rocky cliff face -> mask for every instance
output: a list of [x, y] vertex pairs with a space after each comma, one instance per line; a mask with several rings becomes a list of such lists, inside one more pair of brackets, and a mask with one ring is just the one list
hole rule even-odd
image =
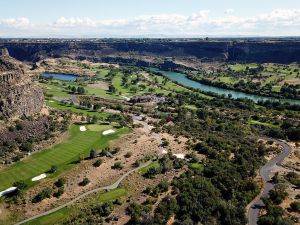
[[112, 56], [129, 55], [133, 54], [137, 55], [167, 57], [192, 57], [203, 60], [216, 60], [232, 62], [247, 62], [270, 63], [285, 63], [300, 62], [300, 42], [291, 40], [290, 41], [282, 40], [273, 41], [259, 40], [248, 42], [249, 41], [220, 40], [204, 41], [192, 40], [179, 41], [173, 40], [110, 40], [48, 40], [0, 40], [0, 47], [6, 47], [12, 56], [22, 61], [28, 61], [32, 62], [47, 58], [69, 57], [75, 59], [85, 59], [99, 61], [108, 56]]
[[29, 116], [40, 111], [43, 105], [44, 96], [42, 90], [25, 74], [24, 69], [24, 65], [16, 60], [10, 57], [6, 49], [2, 49], [0, 52], [0, 116], [7, 118], [14, 118], [19, 117], [24, 115]]

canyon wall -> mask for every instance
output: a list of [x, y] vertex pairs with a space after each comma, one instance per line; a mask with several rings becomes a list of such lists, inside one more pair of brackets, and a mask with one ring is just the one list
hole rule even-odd
[[285, 64], [295, 62], [300, 62], [300, 42], [296, 41], [228, 41], [224, 41], [174, 40], [161, 40], [157, 39], [139, 40], [124, 40], [120, 39], [94, 40], [69, 40], [61, 39], [53, 40], [49, 39], [39, 40], [32, 39], [30, 40], [0, 40], [0, 48], [3, 47], [7, 48], [12, 56], [22, 61], [35, 62], [48, 57], [69, 57], [75, 59], [85, 59], [97, 61], [101, 61], [109, 56], [132, 55], [137, 55], [167, 57], [193, 57], [200, 60], [211, 60], [233, 62], [247, 62], [270, 63], [281, 63]]
[[0, 116], [6, 118], [16, 118], [24, 115], [29, 116], [40, 111], [43, 106], [43, 102], [44, 98], [42, 90], [25, 74], [24, 69], [25, 65], [21, 63], [10, 57], [6, 49], [2, 49], [0, 52]]

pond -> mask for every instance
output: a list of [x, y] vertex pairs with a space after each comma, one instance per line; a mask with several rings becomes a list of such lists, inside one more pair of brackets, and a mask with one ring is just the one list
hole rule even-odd
[[179, 83], [185, 86], [195, 88], [205, 92], [210, 92], [215, 93], [220, 95], [224, 95], [223, 94], [228, 96], [230, 94], [234, 99], [243, 98], [247, 98], [252, 100], [255, 102], [257, 102], [261, 100], [266, 101], [266, 100], [275, 101], [279, 101], [282, 103], [288, 103], [293, 104], [300, 105], [300, 100], [286, 99], [282, 99], [271, 97], [258, 96], [258, 95], [244, 93], [242, 92], [226, 89], [216, 87], [204, 84], [202, 84], [196, 81], [187, 78], [185, 74], [176, 72], [159, 70], [161, 69], [152, 68], [151, 70], [155, 72], [158, 72], [162, 74], [170, 79]]
[[53, 73], [44, 73], [43, 72], [42, 77], [47, 78], [51, 78], [63, 81], [77, 81], [75, 80], [79, 77], [77, 75], [69, 74]]

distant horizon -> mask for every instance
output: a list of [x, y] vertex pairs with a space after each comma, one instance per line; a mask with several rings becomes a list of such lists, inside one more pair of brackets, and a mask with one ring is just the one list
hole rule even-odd
[[154, 36], [113, 36], [109, 37], [109, 36], [105, 37], [89, 36], [83, 37], [85, 36], [79, 37], [81, 36], [66, 36], [60, 35], [62, 36], [55, 36], [51, 37], [41, 36], [40, 37], [36, 36], [21, 37], [0, 36], [0, 39], [66, 39], [64, 40], [73, 39], [125, 39], [203, 39], [207, 38], [214, 39], [245, 39], [249, 38], [256, 39], [268, 39], [266, 38], [275, 39], [279, 39], [296, 38], [300, 38], [300, 35], [294, 36], [260, 36], [228, 35], [220, 36], [216, 35], [198, 36]]

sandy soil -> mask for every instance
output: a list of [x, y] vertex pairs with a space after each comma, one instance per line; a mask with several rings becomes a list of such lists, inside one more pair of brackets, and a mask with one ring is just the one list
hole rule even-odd
[[286, 168], [293, 170], [299, 171], [300, 173], [300, 147], [296, 147], [296, 143], [290, 142], [289, 145], [292, 146], [292, 152], [290, 156], [284, 160], [282, 165]]
[[[127, 179], [123, 181], [123, 185], [127, 187], [127, 189], [131, 191], [130, 192], [127, 197], [125, 203], [120, 206], [116, 207], [111, 215], [111, 217], [117, 217], [119, 221], [115, 221], [108, 223], [110, 224], [117, 225], [121, 225], [125, 224], [129, 221], [130, 217], [126, 214], [126, 209], [131, 201], [133, 201], [141, 204], [142, 203], [146, 201], [146, 200], [149, 196], [143, 193], [143, 192], [146, 188], [147, 187], [154, 187], [156, 186], [163, 180], [171, 181], [175, 176], [179, 176], [181, 173], [185, 171], [185, 168], [181, 170], [173, 170], [165, 174], [161, 174], [157, 175], [154, 179], [149, 179], [143, 178], [140, 174], [136, 173], [130, 175]], [[153, 206], [157, 206], [159, 202], [158, 201], [162, 200], [167, 195], [166, 193], [162, 193], [158, 198], [157, 203]], [[156, 208], [152, 208], [152, 213], [155, 209]]]

